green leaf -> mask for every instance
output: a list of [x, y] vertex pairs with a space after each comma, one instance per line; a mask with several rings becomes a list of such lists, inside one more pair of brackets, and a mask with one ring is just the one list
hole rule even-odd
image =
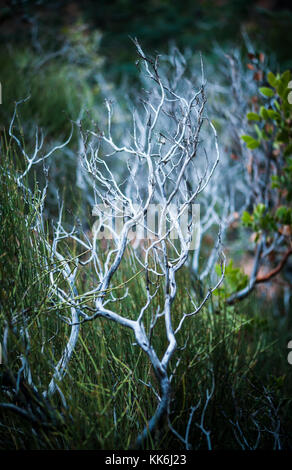
[[247, 135], [246, 135], [241, 136], [241, 137], [247, 145], [248, 148], [253, 149], [257, 148], [260, 144], [261, 143], [252, 137]]
[[267, 110], [264, 106], [261, 106], [260, 111], [260, 115], [263, 119], [267, 120], [269, 117]]
[[285, 87], [286, 89], [288, 86], [288, 84], [291, 78], [291, 74], [289, 70], [286, 70], [281, 76], [281, 80], [283, 84]]
[[258, 141], [254, 139], [253, 142], [252, 142], [248, 144], [247, 145], [248, 148], [250, 149], [254, 149], [259, 147], [260, 143], [259, 141], [258, 143]]
[[249, 112], [248, 114], [247, 112], [247, 119], [251, 121], [260, 121], [260, 116], [257, 114], [253, 112]]
[[259, 87], [259, 91], [265, 96], [268, 97], [272, 97], [274, 96], [274, 92], [271, 88], [265, 87], [261, 87], [260, 89]]
[[244, 211], [241, 218], [244, 225], [248, 225], [247, 226], [251, 224], [253, 219], [252, 218], [251, 214], [250, 214], [246, 211]]
[[281, 186], [277, 178], [277, 181], [276, 178], [273, 182], [272, 180], [271, 187], [273, 189], [280, 188]]
[[280, 80], [278, 84], [277, 85], [277, 92], [282, 99], [284, 95], [287, 90], [287, 86], [285, 85], [284, 81]]
[[263, 138], [263, 133], [258, 126], [259, 125], [254, 125], [255, 130], [257, 134], [259, 141]]
[[276, 217], [279, 221], [281, 223], [286, 225], [290, 225], [292, 220], [292, 209], [285, 206], [281, 206], [277, 209], [276, 213]]
[[267, 75], [267, 80], [270, 85], [274, 87], [276, 86], [277, 80], [276, 76], [270, 71]]
[[248, 143], [254, 139], [250, 136], [248, 135], [242, 135], [241, 137], [244, 142], [247, 143]]
[[273, 119], [277, 120], [275, 119], [280, 119], [281, 121], [281, 116], [277, 111], [271, 109], [267, 110], [267, 111], [269, 118]]
[[258, 219], [262, 217], [264, 213], [266, 208], [265, 204], [260, 203], [260, 204], [257, 205], [254, 210], [254, 215], [256, 219]]

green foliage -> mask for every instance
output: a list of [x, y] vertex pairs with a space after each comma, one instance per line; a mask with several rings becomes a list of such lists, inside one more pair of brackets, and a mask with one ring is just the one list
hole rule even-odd
[[[271, 190], [277, 190], [278, 196], [279, 206], [271, 206], [267, 207], [262, 203], [257, 205], [251, 214], [245, 210], [242, 216], [243, 225], [252, 229], [256, 234], [256, 240], [259, 239], [260, 233], [265, 232], [271, 234], [283, 229], [281, 226], [286, 225], [290, 226], [292, 222], [289, 204], [292, 199], [292, 158], [290, 157], [292, 150], [292, 134], [291, 130], [292, 114], [292, 106], [288, 100], [289, 89], [288, 87], [292, 76], [291, 72], [288, 70], [280, 74], [275, 75], [271, 72], [267, 73], [267, 81], [271, 87], [260, 87], [259, 90], [265, 98], [263, 98], [264, 102], [259, 106], [259, 113], [251, 112], [247, 113], [247, 120], [259, 122], [253, 126], [258, 139], [248, 135], [242, 135], [242, 140], [246, 143], [248, 148], [253, 149], [260, 147], [264, 150], [267, 158], [275, 160], [277, 172], [271, 175], [269, 183]], [[272, 155], [267, 149], [267, 143], [273, 150]]]
[[[275, 189], [278, 189], [279, 192], [282, 192], [284, 188], [286, 192], [285, 196], [288, 202], [292, 202], [292, 157], [288, 157], [287, 159], [286, 157], [286, 164], [282, 170], [281, 174], [279, 175], [273, 175], [271, 178], [271, 187]], [[290, 148], [289, 150], [289, 154], [291, 152]]]
[[[260, 106], [259, 113], [251, 112], [247, 113], [247, 119], [250, 121], [260, 121], [262, 127], [254, 126], [258, 136], [258, 141], [260, 145], [263, 139], [267, 139], [266, 130], [265, 131], [266, 124], [272, 124], [275, 128], [272, 136], [268, 137], [273, 139], [275, 149], [280, 144], [290, 145], [291, 129], [290, 125], [291, 113], [291, 106], [287, 99], [289, 92], [288, 84], [291, 79], [291, 73], [288, 69], [282, 75], [278, 74], [276, 76], [270, 72], [267, 75], [267, 81], [271, 84], [271, 88], [265, 87], [260, 87], [259, 90], [265, 97], [269, 99], [268, 104]], [[244, 135], [242, 138], [247, 144], [248, 148], [257, 148], [252, 146], [253, 142], [253, 136]]]
[[[238, 291], [242, 289], [247, 285], [248, 281], [248, 277], [242, 270], [242, 269], [238, 267], [234, 267], [232, 258], [226, 266], [225, 271], [225, 275], [223, 283], [215, 292], [215, 295], [219, 295], [220, 297], [225, 298], [229, 296], [233, 293]], [[220, 276], [221, 274], [221, 267], [218, 265], [216, 265], [215, 268], [217, 275]]]
[[265, 87], [260, 87], [259, 90], [264, 96], [268, 97], [272, 97], [274, 96], [274, 92], [271, 88]]
[[[248, 114], [247, 112], [247, 116], [248, 120], [253, 121], [258, 121], [260, 120], [260, 116], [257, 114], [253, 112], [249, 112]], [[246, 135], [245, 137], [247, 137]]]
[[285, 225], [292, 225], [292, 209], [285, 206], [281, 206], [277, 208], [275, 215], [276, 218], [279, 223]]
[[267, 211], [265, 204], [258, 204], [254, 209], [253, 213], [251, 214], [246, 211], [245, 210], [242, 216], [242, 222], [244, 226], [250, 228], [257, 233], [257, 239], [261, 231], [270, 232], [277, 230], [276, 222], [278, 218], [275, 219], [269, 211]]
[[242, 138], [247, 145], [247, 147], [251, 149], [255, 149], [255, 148], [259, 147], [260, 143], [259, 141], [248, 135], [243, 135]]

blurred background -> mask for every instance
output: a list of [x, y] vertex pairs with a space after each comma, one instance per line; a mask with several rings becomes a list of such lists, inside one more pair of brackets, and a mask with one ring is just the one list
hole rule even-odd
[[1, 24], [1, 40], [12, 45], [30, 45], [38, 50], [38, 40], [46, 39], [46, 47], [54, 47], [60, 41], [72, 34], [82, 33], [87, 39], [95, 30], [101, 33], [99, 52], [105, 59], [108, 70], [120, 78], [124, 71], [135, 76], [135, 69], [133, 62], [135, 51], [128, 38], [137, 36], [147, 50], [165, 52], [168, 48], [170, 42], [175, 42], [179, 48], [191, 47], [195, 51], [201, 50], [204, 54], [211, 53], [214, 43], [240, 45], [242, 27], [246, 30], [250, 37], [260, 48], [275, 51], [279, 61], [286, 68], [291, 62], [292, 39], [291, 35], [292, 15], [292, 4], [286, 0], [239, 0], [235, 1], [225, 0], [187, 0], [183, 2], [166, 0], [147, 0], [140, 2], [132, 0], [34, 1], [24, 0], [2, 1], [0, 10]]
[[257, 52], [267, 53], [270, 61], [283, 69], [291, 67], [292, 34], [292, 2], [281, 0], [240, 0], [236, 1], [222, 0], [213, 1], [203, 0], [170, 1], [166, 0], [146, 0], [142, 2], [131, 0], [44, 1], [20, 0], [9, 1], [1, 0], [0, 5], [0, 78], [2, 85], [3, 105], [0, 109], [0, 125], [6, 125], [11, 115], [15, 101], [31, 95], [30, 104], [23, 109], [23, 118], [26, 122], [31, 117], [53, 137], [69, 128], [68, 118], [76, 119], [80, 110], [80, 100], [85, 108], [91, 109], [100, 102], [100, 93], [127, 83], [135, 87], [138, 81], [139, 71], [136, 65], [137, 54], [131, 39], [137, 37], [148, 54], [167, 53], [174, 44], [184, 53], [188, 48], [193, 56], [201, 52], [206, 63], [219, 67], [223, 57], [215, 51], [217, 44], [226, 51], [247, 48], [247, 38]]

